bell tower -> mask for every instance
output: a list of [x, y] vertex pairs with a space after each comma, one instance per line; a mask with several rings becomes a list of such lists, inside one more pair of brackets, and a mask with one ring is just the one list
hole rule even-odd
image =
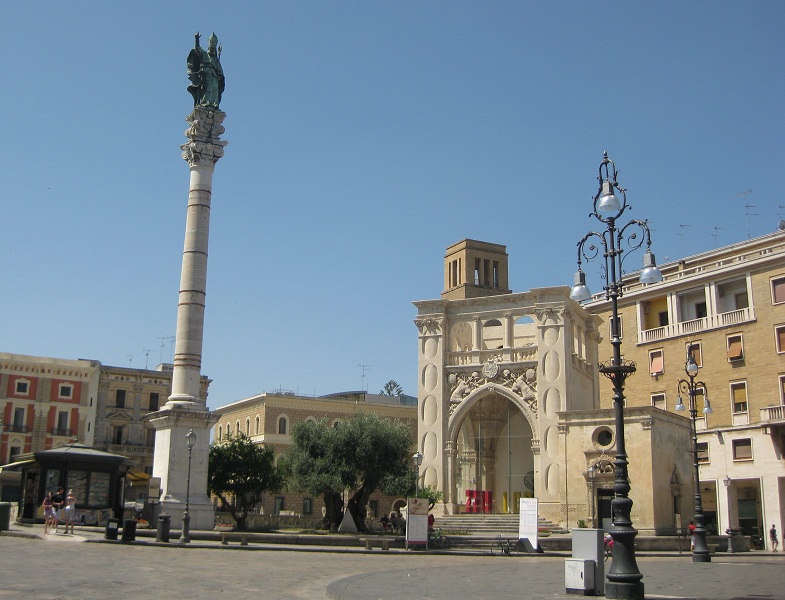
[[508, 258], [506, 246], [469, 239], [465, 239], [447, 248], [445, 256], [444, 271], [444, 290], [441, 295], [444, 300], [451, 300], [492, 296], [512, 293], [508, 286]]

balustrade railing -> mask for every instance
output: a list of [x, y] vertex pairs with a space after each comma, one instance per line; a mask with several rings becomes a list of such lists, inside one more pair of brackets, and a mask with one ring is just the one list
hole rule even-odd
[[663, 339], [690, 335], [709, 330], [755, 320], [754, 307], [749, 307], [723, 313], [715, 314], [700, 318], [668, 325], [638, 332], [638, 344], [643, 344], [658, 341]]

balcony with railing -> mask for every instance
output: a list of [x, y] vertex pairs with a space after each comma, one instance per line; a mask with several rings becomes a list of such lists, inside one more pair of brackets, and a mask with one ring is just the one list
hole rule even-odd
[[763, 426], [763, 433], [771, 435], [785, 435], [785, 405], [773, 405], [775, 406], [765, 407], [760, 409], [760, 419]]
[[487, 349], [479, 350], [454, 351], [449, 353], [448, 362], [449, 366], [476, 365], [480, 365], [484, 363], [489, 359], [498, 359], [500, 363], [533, 361], [537, 359], [537, 348], [536, 343], [522, 347], [510, 348]]
[[21, 433], [25, 434], [28, 433], [28, 427], [25, 425], [13, 424], [9, 424], [6, 431], [16, 433]]
[[693, 335], [697, 333], [756, 320], [755, 319], [754, 307], [748, 307], [727, 312], [710, 315], [704, 317], [663, 326], [638, 332], [638, 345], [676, 337]]
[[50, 430], [51, 435], [56, 436], [69, 437], [73, 435], [73, 430], [69, 428], [54, 428]]

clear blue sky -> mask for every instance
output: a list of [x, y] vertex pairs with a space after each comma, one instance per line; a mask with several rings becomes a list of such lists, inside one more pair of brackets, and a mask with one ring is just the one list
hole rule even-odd
[[[4, 2], [0, 8], [4, 72], [0, 192], [2, 234], [1, 350], [138, 367], [170, 360], [170, 344], [158, 338], [174, 335], [189, 175], [179, 151], [192, 101], [184, 63], [196, 31], [218, 34], [227, 84], [222, 103], [228, 146], [214, 176], [203, 372], [213, 379], [209, 403], [213, 408], [276, 387], [316, 395], [361, 388], [363, 363], [367, 390], [375, 393], [391, 378], [416, 395], [417, 363], [414, 300], [440, 297], [444, 248], [466, 237], [507, 245], [512, 290], [572, 283], [578, 239], [599, 224], [588, 216], [604, 149], [617, 164], [635, 218], [649, 218], [660, 263], [747, 238], [743, 191], [748, 190], [750, 236], [772, 232], [785, 210], [785, 2], [467, 2], [342, 0], [267, 2]], [[599, 268], [586, 268], [596, 291]]]

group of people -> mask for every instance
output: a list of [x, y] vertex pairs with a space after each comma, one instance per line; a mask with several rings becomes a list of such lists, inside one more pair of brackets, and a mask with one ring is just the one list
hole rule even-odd
[[393, 510], [388, 518], [385, 514], [381, 519], [383, 531], [403, 532], [406, 527], [406, 519], [399, 513]]
[[65, 534], [69, 534], [69, 525], [70, 527], [70, 533], [74, 535], [74, 527], [76, 507], [76, 499], [72, 488], [66, 496], [63, 487], [59, 487], [56, 493], [48, 492], [42, 503], [44, 513], [45, 527], [44, 532], [45, 534], [58, 532], [59, 521], [62, 520], [65, 526]]

